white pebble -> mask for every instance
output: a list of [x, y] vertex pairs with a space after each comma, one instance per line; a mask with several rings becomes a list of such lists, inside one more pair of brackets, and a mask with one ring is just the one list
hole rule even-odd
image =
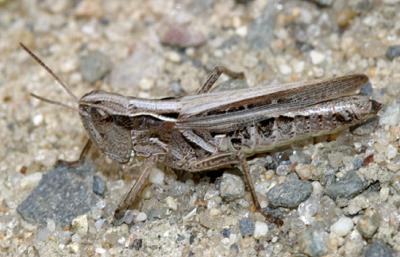
[[181, 58], [179, 54], [176, 52], [173, 51], [166, 53], [166, 58], [170, 61], [176, 63], [177, 63], [181, 62]]
[[87, 234], [88, 230], [88, 222], [87, 215], [81, 215], [72, 220], [72, 230], [76, 233], [80, 235], [84, 235]]
[[155, 81], [151, 79], [145, 78], [144, 78], [140, 80], [139, 85], [141, 89], [146, 91], [149, 90], [154, 87], [155, 83]]
[[392, 159], [396, 157], [398, 153], [398, 151], [396, 147], [395, 147], [391, 144], [390, 143], [387, 147], [386, 154], [388, 159]]
[[165, 175], [163, 171], [157, 168], [154, 168], [151, 172], [149, 177], [149, 181], [153, 184], [160, 185], [162, 185], [164, 181]]
[[178, 205], [176, 199], [170, 196], [168, 196], [165, 200], [169, 209], [176, 211], [178, 209]]
[[147, 214], [143, 212], [139, 212], [136, 216], [135, 218], [135, 222], [142, 222], [146, 220], [147, 218]]
[[38, 184], [42, 177], [42, 173], [36, 172], [34, 173], [32, 173], [23, 177], [20, 182], [20, 187], [23, 189], [28, 188], [32, 188], [34, 187]]
[[35, 115], [34, 115], [32, 119], [33, 124], [36, 126], [38, 126], [42, 124], [43, 120], [43, 115], [39, 114]]
[[351, 231], [353, 227], [353, 223], [351, 218], [346, 217], [342, 217], [337, 221], [330, 227], [331, 232], [336, 234], [340, 236], [345, 236]]
[[255, 223], [254, 238], [259, 239], [267, 235], [269, 229], [267, 224], [265, 222], [257, 221]]
[[325, 55], [318, 51], [314, 50], [310, 51], [310, 57], [313, 64], [316, 65], [321, 64], [325, 59]]
[[281, 74], [286, 75], [288, 75], [292, 73], [292, 68], [286, 64], [281, 64], [283, 65], [279, 65], [279, 69]]

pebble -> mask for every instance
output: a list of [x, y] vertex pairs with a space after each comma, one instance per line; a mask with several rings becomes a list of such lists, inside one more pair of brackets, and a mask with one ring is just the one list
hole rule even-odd
[[330, 228], [331, 232], [343, 237], [344, 236], [345, 236], [351, 231], [353, 227], [353, 223], [351, 218], [346, 217], [342, 217], [334, 223]]
[[88, 224], [88, 220], [87, 215], [81, 215], [72, 220], [72, 230], [76, 233], [83, 236], [87, 234], [89, 225]]
[[94, 176], [93, 179], [93, 192], [98, 195], [103, 197], [106, 190], [106, 184], [104, 180], [99, 176]]
[[166, 45], [179, 47], [182, 48], [193, 47], [197, 47], [202, 45], [206, 42], [206, 38], [202, 32], [193, 26], [187, 26], [182, 24], [172, 23], [163, 24], [161, 30], [160, 28], [159, 34], [160, 42]]
[[284, 183], [276, 185], [272, 189], [268, 191], [267, 196], [270, 205], [273, 207], [296, 208], [299, 204], [307, 199], [311, 195], [312, 191], [312, 187], [311, 183], [306, 181], [302, 181], [296, 178], [288, 178]]
[[165, 200], [169, 209], [176, 211], [178, 208], [178, 204], [176, 199], [170, 196], [168, 196]]
[[318, 51], [314, 50], [312, 50], [311, 52], [310, 50], [310, 55], [311, 61], [314, 65], [318, 65], [324, 62], [326, 58], [324, 54]]
[[20, 182], [20, 188], [22, 189], [31, 188], [37, 186], [41, 179], [42, 179], [43, 173], [39, 172], [35, 172], [22, 177], [21, 181]]
[[277, 15], [275, 3], [274, 1], [271, 1], [266, 4], [264, 8], [261, 12], [261, 15], [256, 18], [249, 26], [247, 37], [247, 41], [251, 48], [258, 50], [264, 49], [269, 46], [273, 38], [273, 31], [275, 31], [270, 28], [273, 28], [275, 24]]
[[243, 237], [250, 236], [251, 236], [254, 234], [255, 228], [255, 224], [251, 219], [247, 218], [242, 218], [239, 222], [239, 226], [240, 232]]
[[92, 18], [90, 17], [98, 18], [102, 17], [104, 13], [104, 8], [103, 10], [102, 4], [100, 0], [84, 0], [79, 2], [75, 10], [75, 14], [77, 17], [86, 18]]
[[379, 241], [376, 241], [371, 244], [368, 247], [365, 253], [365, 257], [394, 257], [393, 251], [388, 245], [383, 242]]
[[101, 198], [93, 192], [93, 176], [95, 171], [93, 166], [87, 165], [74, 168], [60, 166], [44, 174], [37, 187], [32, 192], [17, 208], [18, 213], [26, 220], [32, 223], [46, 224], [47, 219], [53, 219], [57, 224], [62, 226], [69, 225], [74, 218], [91, 210]]
[[326, 254], [328, 250], [327, 242], [328, 240], [328, 235], [324, 230], [316, 228], [311, 227], [311, 228], [306, 229], [302, 234], [299, 239], [300, 247], [303, 252], [309, 256], [316, 257], [322, 256]]
[[266, 236], [268, 232], [269, 229], [267, 224], [265, 222], [257, 221], [255, 223], [254, 234], [254, 238], [259, 239]]
[[135, 223], [142, 222], [144, 222], [147, 218], [147, 214], [143, 212], [139, 212], [135, 217]]
[[398, 152], [397, 147], [396, 147], [391, 144], [389, 144], [386, 149], [386, 155], [389, 160], [392, 159], [394, 159], [398, 154]]
[[289, 65], [285, 64], [281, 64], [280, 66], [279, 64], [279, 70], [282, 75], [288, 75], [292, 73], [292, 69]]
[[244, 183], [241, 177], [225, 172], [222, 177], [220, 185], [220, 194], [222, 198], [228, 201], [230, 201], [241, 198], [244, 196], [245, 190]]
[[110, 71], [112, 67], [111, 61], [108, 56], [103, 53], [99, 51], [91, 51], [80, 58], [79, 67], [80, 72], [84, 80], [90, 83], [93, 83], [105, 77]]
[[389, 46], [386, 52], [386, 54], [385, 54], [388, 59], [391, 60], [391, 61], [400, 56], [400, 45], [391, 45], [393, 46]]
[[362, 192], [368, 185], [368, 183], [360, 178], [356, 172], [352, 171], [350, 172], [349, 172], [342, 178], [337, 181], [327, 185], [325, 189], [325, 193], [333, 199], [340, 198], [344, 198], [348, 199], [352, 198]]
[[376, 232], [379, 226], [380, 222], [380, 216], [377, 212], [373, 211], [372, 213], [370, 212], [365, 213], [358, 221], [356, 227], [357, 229], [363, 237], [368, 239], [373, 237], [373, 236]]
[[158, 185], [162, 185], [164, 183], [165, 175], [163, 171], [157, 168], [153, 168], [149, 176], [149, 179], [150, 183]]

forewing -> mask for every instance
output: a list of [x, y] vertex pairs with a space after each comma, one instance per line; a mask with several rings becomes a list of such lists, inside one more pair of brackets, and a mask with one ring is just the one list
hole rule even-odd
[[286, 104], [286, 106], [296, 106], [301, 107], [311, 105], [320, 102], [354, 94], [358, 92], [361, 86], [368, 82], [368, 76], [361, 74], [354, 74], [326, 80], [317, 80], [306, 82], [300, 82], [284, 84], [277, 84], [267, 85], [265, 84], [255, 88], [216, 92], [205, 94], [186, 96], [180, 99], [181, 108], [180, 113], [180, 118], [185, 119], [194, 116], [206, 115], [209, 113], [218, 113], [218, 110], [237, 109], [247, 106], [254, 107], [267, 105], [274, 109], [276, 104]]
[[180, 129], [205, 129], [217, 131], [225, 131], [270, 117], [277, 117], [286, 113], [322, 102], [345, 96], [353, 95], [357, 93], [362, 85], [368, 82], [368, 77], [364, 75], [349, 75], [328, 80], [322, 80], [304, 83], [297, 83], [259, 87], [251, 89], [228, 91], [204, 95], [197, 100], [195, 96], [186, 98], [193, 100], [192, 104], [182, 104], [181, 115], [176, 125]]

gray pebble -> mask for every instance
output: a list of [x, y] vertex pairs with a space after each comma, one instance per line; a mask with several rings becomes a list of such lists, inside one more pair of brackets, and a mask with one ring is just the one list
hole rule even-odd
[[252, 236], [254, 232], [255, 228], [255, 224], [254, 223], [251, 219], [247, 218], [242, 218], [239, 222], [239, 226], [240, 232], [243, 237], [248, 236]]
[[74, 218], [87, 212], [93, 207], [100, 198], [93, 191], [93, 178], [94, 170], [93, 166], [85, 165], [76, 168], [72, 168], [60, 166], [55, 168], [44, 175], [38, 185], [33, 191], [17, 208], [18, 213], [26, 220], [32, 223], [46, 224], [47, 219], [51, 219], [61, 226], [69, 225]]
[[365, 257], [392, 257], [393, 255], [393, 250], [386, 244], [380, 241], [375, 241], [368, 247], [365, 253]]
[[327, 246], [327, 242], [328, 234], [322, 229], [310, 228], [306, 230], [305, 230], [303, 234], [301, 235], [300, 240], [300, 246], [303, 252], [309, 256], [316, 257], [322, 256], [326, 254], [328, 249]]
[[261, 15], [255, 19], [253, 23], [249, 26], [247, 38], [248, 43], [250, 47], [256, 50], [264, 49], [264, 48], [268, 47], [273, 37], [273, 29], [275, 25], [277, 12], [275, 8], [276, 4], [276, 1], [269, 1], [265, 8], [263, 10]]
[[100, 177], [98, 176], [94, 176], [93, 179], [93, 192], [103, 197], [106, 190], [106, 184], [104, 180]]
[[386, 57], [390, 60], [396, 59], [395, 58], [400, 56], [400, 45], [392, 45], [394, 46], [389, 46], [386, 52]]
[[380, 215], [376, 212], [375, 212], [370, 215], [365, 215], [358, 220], [357, 225], [357, 229], [361, 234], [364, 238], [372, 238], [373, 236], [376, 232], [379, 226], [380, 222]]
[[91, 51], [86, 55], [81, 57], [80, 60], [80, 71], [84, 80], [91, 83], [96, 82], [96, 81], [101, 79], [110, 71], [111, 67], [111, 62], [108, 56], [98, 51]]
[[312, 184], [306, 181], [302, 181], [296, 178], [288, 178], [284, 183], [274, 186], [267, 194], [270, 206], [275, 207], [295, 208], [302, 202], [309, 198], [312, 192]]
[[228, 201], [230, 201], [241, 198], [244, 196], [245, 190], [244, 183], [241, 177], [225, 172], [222, 177], [221, 183], [220, 186], [220, 191], [221, 197]]
[[333, 199], [339, 198], [344, 198], [348, 199], [352, 198], [362, 192], [368, 185], [368, 183], [360, 178], [357, 174], [356, 172], [352, 171], [347, 173], [344, 177], [337, 181], [327, 185], [325, 191], [325, 193]]

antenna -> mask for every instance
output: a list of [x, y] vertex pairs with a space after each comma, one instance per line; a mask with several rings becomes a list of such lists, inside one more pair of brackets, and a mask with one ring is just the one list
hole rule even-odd
[[[45, 63], [38, 57], [27, 47], [22, 43], [20, 41], [20, 46], [37, 62], [57, 81], [60, 86], [62, 86], [65, 91], [77, 102], [79, 102], [79, 100], [72, 92], [69, 88]], [[33, 96], [37, 98], [46, 102], [47, 102], [60, 105], [65, 107], [68, 106], [51, 100], [49, 100], [44, 98], [33, 94], [30, 94]]]
[[33, 93], [30, 93], [31, 96], [38, 99], [39, 100], [46, 102], [50, 104], [52, 104], [64, 107], [74, 111], [78, 111], [78, 109], [68, 105], [61, 102], [56, 101], [45, 98], [40, 96]]

